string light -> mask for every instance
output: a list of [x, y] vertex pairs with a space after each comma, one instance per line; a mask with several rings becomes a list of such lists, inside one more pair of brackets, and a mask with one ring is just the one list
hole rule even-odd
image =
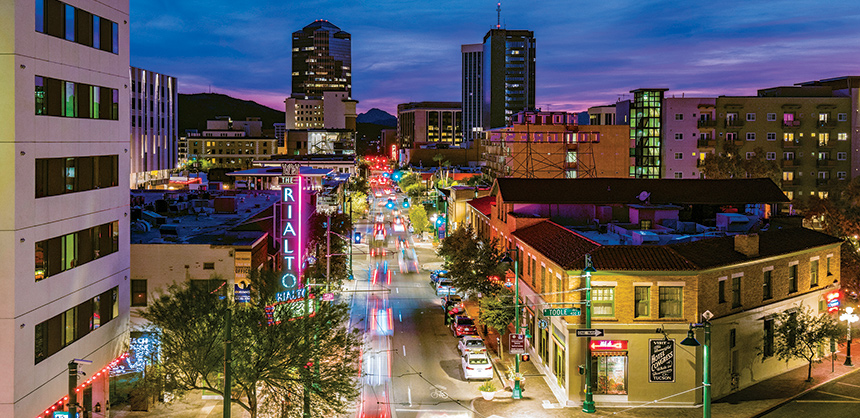
[[[99, 376], [103, 373], [107, 373], [118, 365], [130, 355], [126, 352], [115, 359], [89, 379], [75, 388], [75, 392], [79, 392], [88, 386]], [[50, 418], [55, 410], [59, 408], [63, 408], [69, 399], [70, 398], [66, 395], [41, 414], [35, 418]]]

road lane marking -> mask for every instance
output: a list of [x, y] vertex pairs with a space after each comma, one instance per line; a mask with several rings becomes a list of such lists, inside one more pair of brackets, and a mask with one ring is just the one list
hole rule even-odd
[[860, 385], [850, 384], [851, 383], [837, 382], [835, 383], [839, 384], [849, 386], [857, 388], [860, 388]]
[[411, 396], [411, 386], [408, 387], [408, 393], [407, 391], [408, 397], [408, 401], [409, 407], [411, 407], [413, 406]]
[[402, 354], [405, 358], [406, 356], [406, 352], [405, 345], [403, 345], [402, 348]]
[[399, 288], [395, 288], [397, 294], [398, 293], [399, 295]]
[[794, 402], [801, 403], [860, 403], [860, 400], [855, 401], [849, 400], [797, 400]]
[[398, 312], [399, 321], [402, 322], [402, 313], [400, 312]]
[[858, 398], [850, 396], [838, 394], [823, 391], [819, 391], [819, 393], [821, 393], [833, 396], [849, 399], [857, 401], [860, 401], [860, 398]]

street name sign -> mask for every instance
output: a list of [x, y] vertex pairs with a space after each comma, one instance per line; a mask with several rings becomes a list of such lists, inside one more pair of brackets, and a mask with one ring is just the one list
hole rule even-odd
[[603, 329], [576, 329], [574, 334], [578, 337], [600, 337], [605, 335]]
[[581, 308], [551, 308], [549, 309], [543, 309], [543, 316], [581, 316]]

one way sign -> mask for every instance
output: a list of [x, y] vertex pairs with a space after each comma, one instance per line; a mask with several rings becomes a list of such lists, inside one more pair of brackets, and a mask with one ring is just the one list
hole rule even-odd
[[576, 329], [574, 334], [578, 337], [600, 337], [605, 335], [603, 329]]

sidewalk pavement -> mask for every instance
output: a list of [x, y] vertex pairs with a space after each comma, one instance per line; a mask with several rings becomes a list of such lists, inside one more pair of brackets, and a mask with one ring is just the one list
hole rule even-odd
[[[647, 418], [667, 417], [680, 418], [697, 418], [702, 416], [701, 406], [663, 408], [650, 406], [646, 407], [603, 407], [597, 402], [595, 414], [582, 413], [581, 407], [562, 407], [552, 389], [549, 380], [554, 378], [536, 361], [538, 357], [531, 355], [534, 361], [520, 362], [520, 370], [526, 379], [522, 400], [513, 400], [510, 388], [498, 391], [493, 401], [487, 401], [479, 396], [473, 400], [472, 406], [478, 417], [501, 418], [523, 418], [602, 417]], [[806, 365], [757, 383], [718, 400], [712, 402], [712, 416], [718, 418], [759, 418], [811, 390], [830, 381], [860, 369], [843, 365], [844, 356], [839, 356], [832, 373], [830, 357], [820, 364], [814, 364], [812, 372], [813, 382], [806, 382], [807, 372]], [[483, 335], [499, 375], [508, 367], [505, 363], [512, 364], [508, 357], [504, 363], [498, 358], [498, 333], [488, 329]], [[478, 307], [474, 301], [466, 301], [466, 311], [471, 316], [477, 319]], [[860, 353], [860, 343], [854, 343], [851, 350]], [[500, 376], [495, 380], [505, 386]]]

